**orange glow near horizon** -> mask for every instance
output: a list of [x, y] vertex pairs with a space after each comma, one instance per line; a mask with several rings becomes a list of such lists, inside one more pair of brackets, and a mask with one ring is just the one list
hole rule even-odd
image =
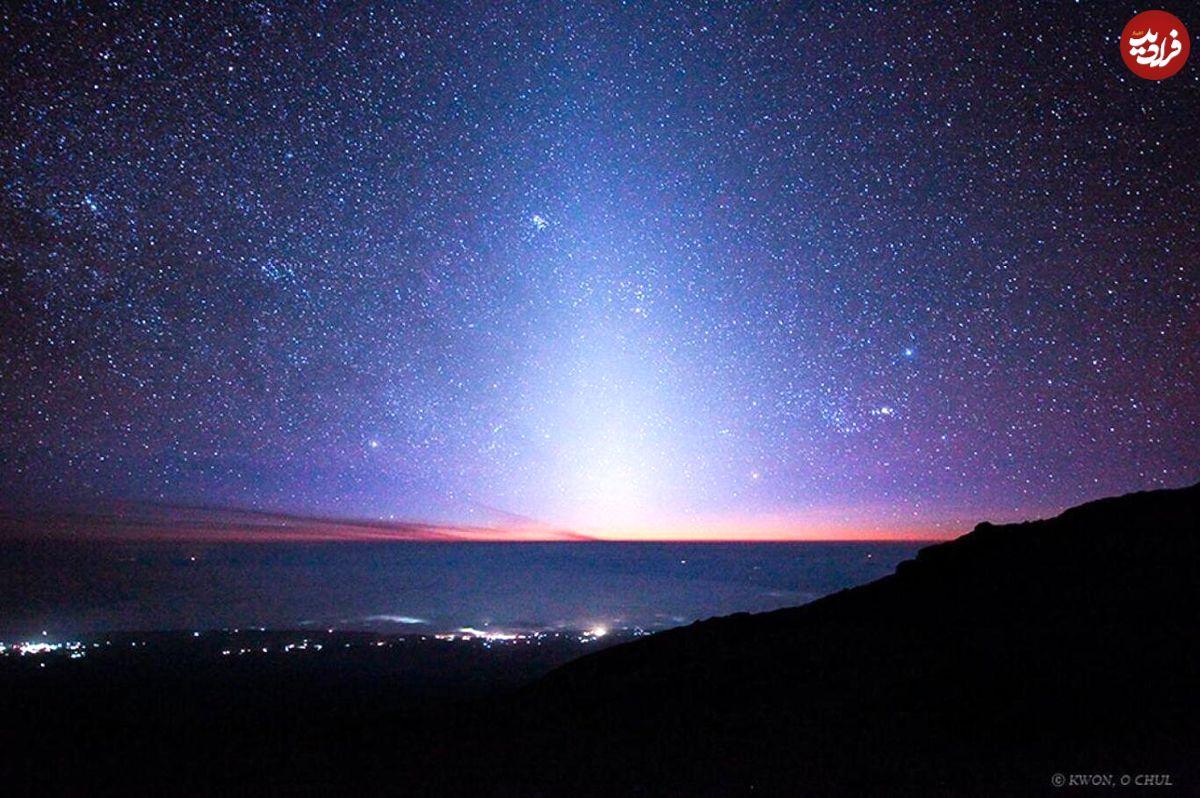
[[93, 513], [11, 515], [0, 519], [0, 533], [3, 537], [172, 542], [375, 542], [398, 541], [433, 542], [563, 542], [607, 541], [618, 542], [934, 542], [953, 538], [970, 530], [981, 517], [944, 519], [927, 522], [897, 519], [873, 508], [828, 508], [739, 517], [731, 515], [693, 516], [642, 523], [599, 525], [557, 525], [513, 518], [497, 524], [468, 524], [317, 517], [241, 509], [140, 505]]

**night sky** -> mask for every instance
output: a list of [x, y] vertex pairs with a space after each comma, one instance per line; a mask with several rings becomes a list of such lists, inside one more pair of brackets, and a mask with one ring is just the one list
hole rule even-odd
[[[587, 534], [722, 537], [947, 534], [979, 520], [1030, 517], [1101, 495], [1186, 484], [1200, 478], [1200, 62], [1159, 83], [1138, 79], [1122, 64], [1116, 38], [1139, 6], [1117, 3], [424, 3], [213, 4], [31, 3], [0, 11], [0, 499], [4, 507], [82, 508], [123, 501], [409, 522], [566, 527]], [[1196, 5], [1164, 5], [1200, 35]]]

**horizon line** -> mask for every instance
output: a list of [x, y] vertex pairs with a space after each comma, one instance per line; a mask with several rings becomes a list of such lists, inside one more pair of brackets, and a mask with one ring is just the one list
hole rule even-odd
[[823, 543], [846, 542], [883, 543], [936, 543], [950, 540], [970, 530], [971, 524], [952, 532], [908, 526], [893, 533], [863, 530], [861, 521], [840, 526], [827, 520], [806, 532], [800, 530], [803, 524], [780, 519], [735, 522], [598, 527], [584, 531], [528, 519], [521, 523], [500, 525], [334, 517], [249, 508], [150, 502], [111, 502], [97, 510], [52, 509], [0, 510], [0, 538], [11, 540], [53, 540], [193, 543], [197, 544], [238, 543], [418, 542], [439, 543], [468, 542], [491, 543], [597, 542], [628, 543]]

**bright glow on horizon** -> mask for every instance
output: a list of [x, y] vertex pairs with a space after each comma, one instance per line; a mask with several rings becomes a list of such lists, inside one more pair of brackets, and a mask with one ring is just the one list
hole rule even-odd
[[[902, 506], [827, 506], [753, 514], [720, 513], [683, 515], [628, 513], [630, 518], [587, 525], [548, 522], [499, 512], [485, 522], [470, 524], [415, 521], [316, 517], [240, 509], [180, 507], [165, 505], [128, 505], [108, 513], [100, 506], [93, 515], [79, 513], [66, 517], [30, 514], [19, 523], [11, 522], [0, 530], [8, 540], [57, 538], [176, 542], [375, 542], [398, 541], [437, 542], [520, 542], [621, 541], [706, 542], [935, 541], [962, 535], [984, 520], [1001, 523], [1056, 515], [1060, 507], [1030, 514], [1013, 509], [994, 511], [964, 508], [952, 515], [936, 515]], [[423, 619], [395, 617], [393, 622], [418, 623]]]

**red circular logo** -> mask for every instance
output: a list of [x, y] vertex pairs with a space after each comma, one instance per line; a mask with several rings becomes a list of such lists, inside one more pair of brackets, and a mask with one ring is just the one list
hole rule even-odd
[[1186, 29], [1181, 21], [1171, 13], [1159, 10], [1152, 10], [1137, 14], [1126, 25], [1120, 37], [1121, 55], [1127, 67], [1139, 77], [1150, 80], [1161, 80], [1172, 76], [1178, 72], [1186, 61], [1190, 51], [1190, 40]]

